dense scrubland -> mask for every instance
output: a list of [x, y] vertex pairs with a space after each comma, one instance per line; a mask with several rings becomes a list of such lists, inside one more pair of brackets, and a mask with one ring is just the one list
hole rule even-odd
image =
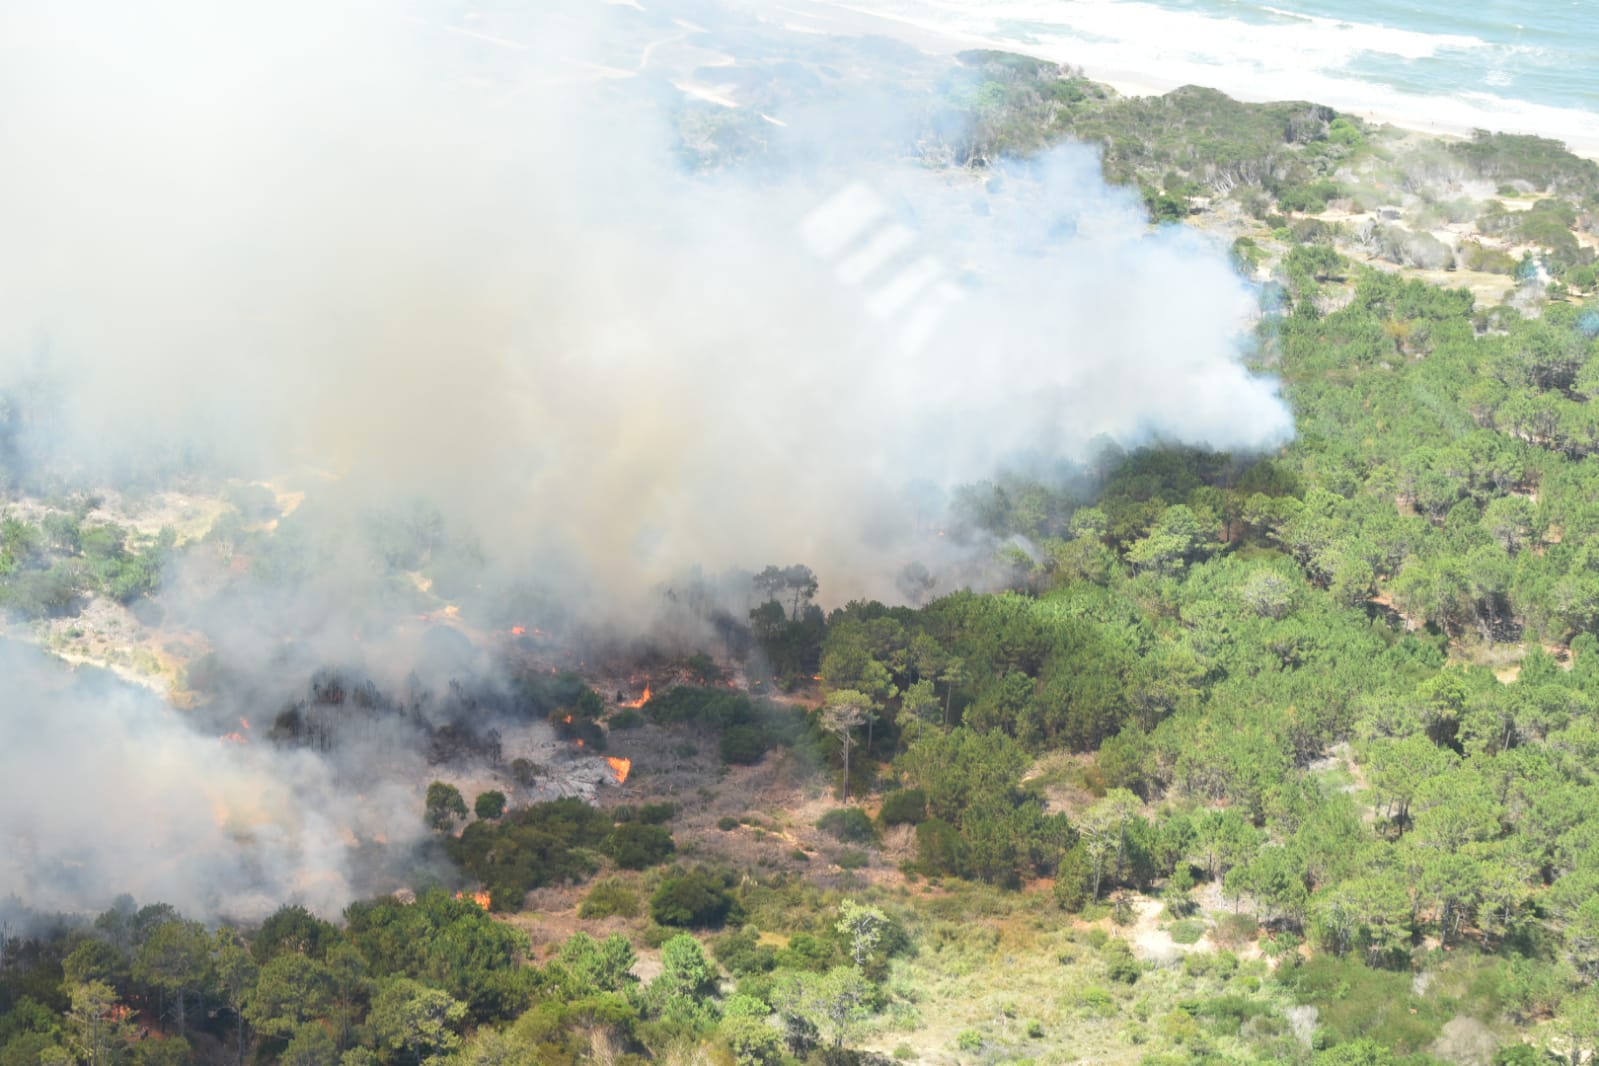
[[[1071, 136], [1101, 146], [1109, 178], [1139, 188], [1156, 224], [1194, 224], [1222, 235], [1263, 296], [1252, 361], [1281, 378], [1299, 436], [1275, 455], [1241, 456], [1160, 445], [1103, 449], [1057, 479], [1004, 473], [956, 494], [945, 535], [993, 552], [1005, 589], [948, 592], [912, 573], [915, 606], [817, 606], [818, 578], [797, 562], [753, 576], [764, 601], [709, 654], [651, 665], [667, 683], [634, 709], [571, 676], [518, 697], [593, 746], [676, 752], [700, 771], [693, 787], [639, 763], [627, 794], [522, 804], [437, 781], [419, 811], [454, 877], [319, 918], [289, 903], [259, 926], [205, 925], [159, 903], [124, 900], [92, 921], [62, 917], [8, 934], [0, 961], [0, 1063], [284, 1063], [847, 1062], [1584, 1063], [1599, 1042], [1599, 407], [1599, 301], [1594, 300], [1599, 167], [1536, 138], [1488, 134], [1452, 143], [1376, 128], [1310, 104], [1243, 105], [1203, 88], [1126, 100], [1070, 71], [1011, 55], [965, 54], [939, 87], [914, 150], [934, 164], [978, 169]], [[226, 551], [249, 558], [256, 580], [292, 580], [297, 541], [262, 490], [234, 489], [226, 516], [202, 537], [133, 533], [18, 475], [0, 538], [0, 590], [10, 611], [60, 638], [93, 597], [139, 605], [172, 552]], [[446, 590], [460, 558], [432, 519], [410, 515], [374, 524], [375, 564], [391, 577], [424, 570]], [[753, 148], [738, 112], [689, 111], [687, 151], [706, 167]], [[777, 779], [794, 802], [773, 808], [761, 782]], [[529, 783], [546, 768], [506, 768]]]

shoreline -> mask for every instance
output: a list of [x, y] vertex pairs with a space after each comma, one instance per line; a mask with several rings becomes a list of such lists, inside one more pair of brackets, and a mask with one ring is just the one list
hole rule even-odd
[[[1162, 77], [1145, 71], [1082, 61], [1067, 54], [1063, 47], [970, 34], [865, 9], [848, 0], [788, 0], [780, 10], [820, 22], [825, 31], [848, 35], [874, 35], [894, 38], [930, 54], [947, 55], [970, 49], [994, 49], [1080, 68], [1087, 79], [1108, 86], [1124, 96], [1161, 96], [1187, 83], [1214, 88], [1241, 102], [1266, 103], [1289, 99], [1306, 99], [1368, 122], [1440, 138], [1469, 139], [1477, 127], [1508, 134], [1529, 134], [1561, 141], [1572, 154], [1599, 162], [1599, 122], [1592, 134], [1562, 132], [1536, 122], [1518, 123], [1511, 118], [1479, 124], [1462, 117], [1411, 115], [1397, 109], [1353, 103], [1338, 104], [1315, 91], [1287, 96], [1275, 92], [1250, 90], [1247, 86]], [[1417, 98], [1417, 107], [1448, 106], [1459, 112], [1470, 112], [1470, 104], [1446, 98]]]

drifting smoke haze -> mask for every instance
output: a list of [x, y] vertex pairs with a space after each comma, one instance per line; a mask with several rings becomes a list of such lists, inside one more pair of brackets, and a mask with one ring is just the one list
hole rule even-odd
[[[472, 540], [483, 586], [530, 581], [585, 618], [627, 618], [673, 574], [806, 561], [831, 598], [894, 595], [894, 573], [911, 558], [946, 564], [907, 504], [907, 485], [956, 486], [1020, 462], [1041, 466], [1081, 457], [1095, 438], [1161, 439], [1246, 449], [1281, 442], [1292, 423], [1273, 383], [1247, 374], [1238, 355], [1254, 302], [1217, 247], [1184, 228], [1150, 231], [1136, 196], [1104, 185], [1093, 153], [1072, 146], [983, 180], [851, 152], [908, 119], [878, 95], [772, 116], [761, 164], [698, 176], [683, 167], [672, 114], [685, 98], [666, 62], [715, 66], [719, 33], [754, 25], [700, 2], [674, 23], [668, 5], [536, 4], [504, 24], [463, 21], [461, 5], [20, 2], [0, 11], [0, 292], [0, 385], [41, 381], [57, 406], [29, 446], [89, 479], [182, 461], [307, 492], [297, 523], [313, 531], [288, 592], [216, 595], [214, 576], [190, 564], [171, 575], [162, 602], [233, 663], [300, 680], [329, 661], [400, 679], [427, 656], [383, 621], [397, 610], [362, 561], [362, 515], [397, 500], [427, 500]], [[0, 867], [0, 893], [73, 883], [84, 901], [148, 875], [163, 898], [216, 911], [218, 897], [302, 900], [333, 910], [353, 892], [339, 840], [351, 825], [399, 838], [418, 820], [413, 786], [354, 797], [318, 755], [218, 750], [158, 706], [38, 682], [2, 707], [6, 736], [0, 805], [28, 811], [30, 841], [71, 840], [71, 850]], [[208, 797], [246, 795], [260, 815], [248, 834], [214, 817]], [[435, 673], [485, 670], [469, 649], [455, 648]], [[69, 768], [84, 784], [58, 811], [50, 801]], [[616, 39], [643, 43], [618, 60]]]
[[159, 698], [96, 674], [67, 676], [35, 650], [0, 643], [0, 668], [7, 680], [4, 806], [0, 811], [0, 900], [11, 894], [39, 908], [75, 910], [105, 907], [117, 893], [175, 903], [191, 914], [260, 918], [291, 898], [333, 915], [355, 896], [351, 845], [380, 838], [402, 847], [422, 836], [413, 793], [400, 770], [424, 772], [419, 755], [384, 778], [340, 782], [334, 764], [307, 751], [288, 751], [264, 745], [229, 745], [185, 727]]

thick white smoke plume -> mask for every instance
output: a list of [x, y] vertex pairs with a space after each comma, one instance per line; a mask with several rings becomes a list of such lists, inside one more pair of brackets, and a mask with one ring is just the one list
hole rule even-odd
[[[332, 764], [306, 751], [287, 752], [265, 745], [231, 744], [186, 728], [157, 697], [103, 675], [66, 675], [35, 650], [0, 642], [0, 671], [6, 679], [4, 781], [0, 820], [0, 902], [12, 895], [39, 909], [73, 911], [107, 906], [113, 896], [126, 891], [144, 902], [169, 901], [196, 915], [260, 917], [291, 899], [334, 915], [357, 893], [351, 862], [353, 847], [380, 839], [402, 849], [423, 835], [412, 789], [400, 773], [353, 783], [335, 781]], [[422, 771], [420, 755], [409, 756], [412, 774]]]
[[[1282, 439], [1290, 421], [1271, 384], [1242, 371], [1235, 344], [1251, 302], [1220, 252], [1179, 228], [1151, 234], [1134, 196], [1105, 186], [1088, 149], [1065, 149], [990, 188], [970, 178], [864, 158], [705, 180], [686, 175], [672, 150], [673, 60], [692, 72], [724, 61], [716, 28], [606, 4], [565, 5], [506, 23], [461, 21], [457, 4], [408, 14], [387, 3], [220, 5], [169, 0], [152, 5], [27, 3], [6, 6], [4, 79], [0, 344], [5, 370], [54, 374], [72, 414], [70, 450], [103, 461], [181, 445], [282, 477], [312, 466], [339, 475], [339, 495], [401, 491], [435, 500], [484, 537], [490, 557], [574, 571], [612, 595], [699, 563], [718, 567], [804, 559], [834, 583], [869, 588], [891, 547], [897, 493], [916, 479], [944, 485], [988, 475], [1005, 459], [1071, 456], [1097, 434], [1247, 447]], [[881, 105], [768, 124], [772, 143], [819, 144], [895, 120]], [[849, 188], [868, 189], [885, 210], [875, 224], [842, 229], [843, 248], [806, 240], [818, 217]]]
[[[1253, 303], [1219, 249], [1185, 229], [1151, 230], [1134, 195], [1105, 185], [1092, 152], [1074, 147], [980, 178], [853, 150], [913, 121], [886, 93], [814, 95], [788, 113], [764, 90], [758, 110], [740, 49], [762, 47], [810, 80], [846, 82], [854, 73], [806, 61], [823, 43], [708, 2], [468, 4], [20, 0], [0, 7], [0, 385], [39, 382], [58, 405], [33, 446], [84, 472], [153, 467], [173, 456], [299, 489], [333, 547], [304, 562], [310, 576], [284, 601], [206, 601], [204, 575], [174, 574], [167, 600], [215, 645], [265, 664], [295, 640], [298, 666], [357, 655], [364, 604], [337, 545], [369, 505], [422, 498], [475, 537], [487, 574], [534, 580], [589, 617], [621, 612], [683, 569], [808, 562], [831, 595], [893, 595], [895, 571], [934, 552], [907, 501], [907, 485], [955, 486], [1010, 464], [1072, 459], [1099, 435], [1251, 448], [1283, 440], [1292, 422], [1272, 383], [1246, 374], [1237, 349]], [[208, 757], [147, 726], [148, 709], [94, 707], [81, 728], [39, 727], [39, 700], [0, 704], [3, 735], [30, 737], [0, 754], [0, 809], [32, 811], [34, 840], [73, 838], [100, 868], [136, 866], [151, 838], [170, 863], [226, 833], [197, 798], [232, 786], [195, 776]], [[757, 162], [699, 174], [684, 165], [675, 115], [685, 104], [763, 131]], [[239, 770], [267, 806], [331, 794], [314, 759]], [[268, 819], [305, 833], [302, 867], [261, 880], [275, 891], [337, 864], [318, 853], [325, 835], [305, 810]], [[49, 769], [76, 765], [91, 786], [54, 811]], [[348, 888], [335, 877], [300, 894], [331, 907]], [[135, 799], [95, 828], [120, 787]], [[2, 869], [0, 892], [28, 885]], [[14, 770], [19, 750], [42, 778]]]

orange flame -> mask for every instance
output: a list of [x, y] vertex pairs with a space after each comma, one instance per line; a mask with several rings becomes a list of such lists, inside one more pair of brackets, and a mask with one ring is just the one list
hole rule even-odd
[[576, 741], [576, 745], [579, 749], [585, 747], [585, 742], [583, 738], [578, 738]]
[[239, 732], [235, 731], [224, 735], [219, 738], [220, 742], [226, 744], [230, 743], [241, 744], [248, 743], [248, 738]]
[[643, 693], [638, 699], [626, 702], [622, 704], [623, 707], [636, 709], [640, 708], [651, 699], [652, 693], [650, 683], [646, 683]]
[[468, 895], [458, 890], [453, 897], [458, 900], [469, 900], [487, 911], [490, 908], [491, 898], [490, 892], [481, 890]]
[[248, 718], [241, 716], [239, 720], [245, 730], [251, 730], [251, 724]]
[[569, 714], [564, 717], [563, 722], [566, 724], [572, 724], [574, 720], [574, 715]]
[[607, 757], [606, 761], [615, 775], [618, 784], [624, 784], [631, 772], [632, 760], [625, 758]]
[[518, 625], [511, 627], [510, 632], [516, 636], [522, 636], [527, 632], [526, 627], [521, 625]]

